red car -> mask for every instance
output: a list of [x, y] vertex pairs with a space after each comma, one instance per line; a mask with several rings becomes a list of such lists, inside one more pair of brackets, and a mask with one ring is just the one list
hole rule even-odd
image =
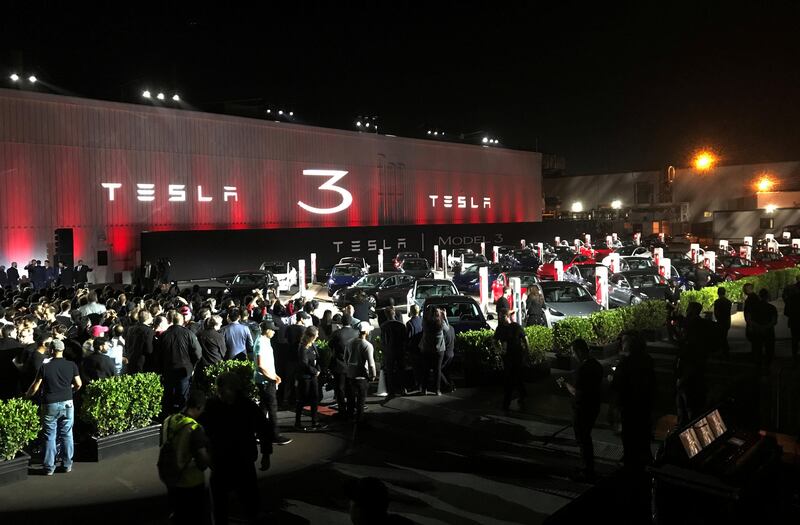
[[761, 251], [753, 254], [754, 261], [770, 270], [777, 270], [781, 269], [792, 268], [796, 266], [795, 262], [779, 253], [773, 252]]
[[[568, 270], [573, 264], [580, 263], [594, 263], [595, 260], [585, 255], [566, 252], [559, 253], [555, 260], [558, 260], [562, 261], [564, 271]], [[555, 265], [552, 261], [541, 265], [537, 271], [537, 277], [541, 280], [557, 280]]]
[[[532, 272], [517, 271], [501, 272], [491, 285], [492, 291], [492, 299], [495, 302], [502, 296], [505, 286], [510, 283], [511, 278], [517, 277], [520, 278], [521, 284], [521, 295], [526, 294], [529, 286], [538, 282], [536, 275]], [[510, 303], [512, 298], [507, 297]]]
[[732, 257], [724, 256], [716, 260], [716, 270], [718, 275], [725, 280], [730, 281], [744, 277], [763, 274], [767, 272], [767, 268], [762, 265], [745, 259], [740, 257]]
[[800, 249], [796, 249], [791, 246], [784, 246], [779, 249], [784, 256], [784, 257], [790, 260], [796, 265], [800, 265]]

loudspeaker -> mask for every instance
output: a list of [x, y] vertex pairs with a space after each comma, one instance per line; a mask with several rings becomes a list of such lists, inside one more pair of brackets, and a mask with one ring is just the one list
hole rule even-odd
[[107, 266], [108, 264], [108, 253], [106, 250], [102, 250], [97, 252], [97, 265], [100, 266]]
[[54, 263], [63, 262], [65, 266], [70, 267], [74, 266], [74, 247], [73, 228], [62, 228], [55, 230], [55, 246]]

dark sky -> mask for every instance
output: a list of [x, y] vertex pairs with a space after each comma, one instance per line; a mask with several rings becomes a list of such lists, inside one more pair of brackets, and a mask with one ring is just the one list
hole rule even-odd
[[378, 114], [382, 132], [422, 138], [428, 128], [439, 128], [451, 135], [481, 131], [514, 148], [535, 149], [564, 156], [569, 173], [651, 169], [686, 164], [694, 149], [710, 145], [727, 164], [800, 159], [800, 9], [788, 3], [750, 3], [660, 2], [594, 2], [596, 8], [558, 2], [558, 7], [519, 2], [293, 2], [294, 8], [253, 8], [254, 2], [216, 2], [200, 8], [200, 3], [136, 2], [111, 10], [112, 1], [91, 7], [53, 9], [51, 1], [4, 1], [0, 10], [0, 85], [8, 86], [7, 74], [34, 72], [51, 86], [80, 96], [135, 101], [143, 88], [174, 90], [196, 109], [222, 111], [221, 100], [250, 100], [254, 108], [284, 107], [293, 109], [303, 123], [350, 129], [357, 114]]

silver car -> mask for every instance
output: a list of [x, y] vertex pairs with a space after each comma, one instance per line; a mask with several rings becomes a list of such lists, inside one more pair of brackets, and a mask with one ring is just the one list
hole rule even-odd
[[552, 327], [556, 323], [568, 317], [586, 317], [602, 309], [590, 292], [583, 286], [574, 282], [562, 281], [544, 281], [537, 285], [541, 288], [544, 298], [544, 308], [547, 325]]

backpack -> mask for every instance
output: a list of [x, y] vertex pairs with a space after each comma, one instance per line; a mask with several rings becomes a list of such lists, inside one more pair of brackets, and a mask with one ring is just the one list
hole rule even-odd
[[172, 416], [164, 421], [164, 433], [166, 437], [161, 445], [157, 462], [157, 467], [160, 480], [168, 487], [175, 487], [179, 482], [185, 470], [192, 461], [191, 456], [184, 465], [180, 465], [178, 459], [178, 451], [176, 446], [177, 436], [186, 428], [192, 427], [192, 421], [179, 426], [170, 432], [172, 418], [177, 416]]

